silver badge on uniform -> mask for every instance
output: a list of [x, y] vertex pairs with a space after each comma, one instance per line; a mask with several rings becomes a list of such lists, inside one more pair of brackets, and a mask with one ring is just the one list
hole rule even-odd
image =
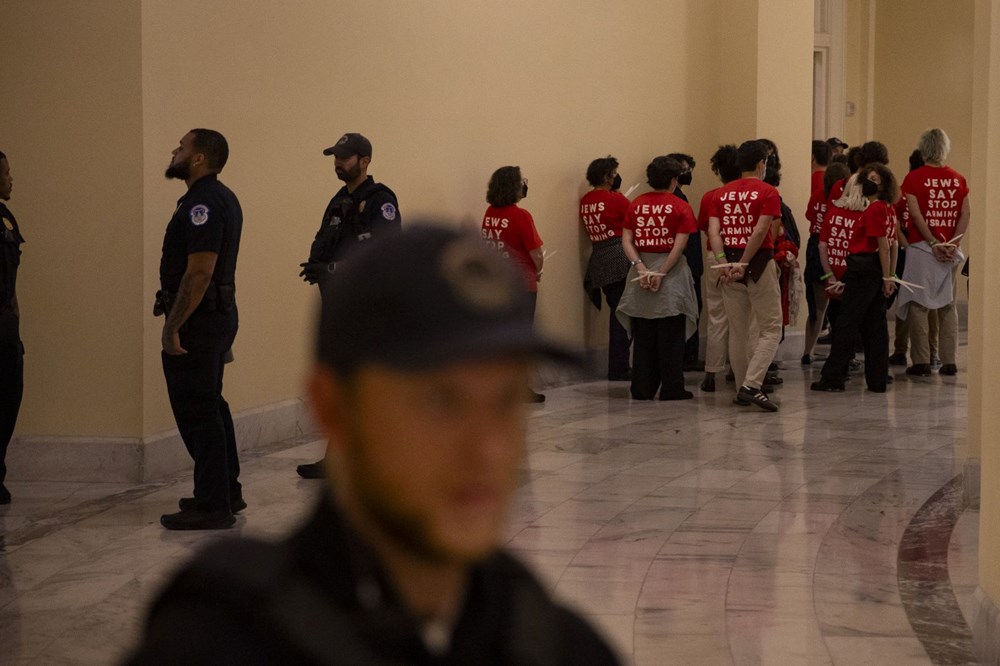
[[190, 219], [192, 224], [196, 226], [204, 225], [209, 220], [209, 208], [204, 205], [195, 205], [190, 212]]

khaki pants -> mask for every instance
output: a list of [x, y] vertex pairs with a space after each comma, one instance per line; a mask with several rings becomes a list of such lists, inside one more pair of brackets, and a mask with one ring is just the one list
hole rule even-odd
[[718, 280], [717, 270], [709, 270], [704, 283], [704, 307], [703, 311], [707, 316], [705, 372], [717, 373], [725, 371], [728, 349], [729, 326], [723, 299], [722, 288]]
[[[910, 303], [907, 318], [907, 324], [911, 346], [911, 359], [913, 364], [929, 364], [935, 347], [943, 364], [956, 364], [958, 329], [957, 309], [954, 299], [949, 305], [935, 310], [931, 310], [915, 303]], [[936, 318], [937, 325], [937, 339], [934, 345], [935, 332], [933, 324]]]
[[783, 318], [777, 265], [770, 261], [768, 268], [756, 283], [748, 279], [747, 284], [731, 283], [723, 286], [722, 291], [725, 310], [729, 323], [729, 355], [737, 385], [760, 389], [769, 365], [773, 360], [780, 341]]
[[[908, 351], [909, 339], [909, 328], [907, 320], [897, 316], [895, 318], [894, 341], [894, 353], [906, 355]], [[931, 358], [938, 357], [939, 327], [939, 319], [937, 310], [928, 310], [927, 313], [929, 335], [928, 338]]]

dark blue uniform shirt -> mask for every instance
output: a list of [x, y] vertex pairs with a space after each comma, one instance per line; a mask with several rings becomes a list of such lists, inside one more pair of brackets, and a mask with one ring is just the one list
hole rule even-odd
[[16, 280], [21, 254], [20, 245], [25, 242], [20, 232], [14, 216], [4, 204], [0, 202], [0, 247], [0, 312], [8, 311], [13, 309], [13, 303], [16, 293]]
[[161, 289], [176, 293], [186, 269], [188, 254], [200, 252], [212, 252], [218, 254], [212, 281], [218, 286], [234, 284], [236, 264], [241, 235], [243, 218], [240, 204], [235, 194], [217, 178], [216, 174], [210, 174], [194, 182], [188, 190], [178, 201], [178, 205], [167, 227], [163, 245], [160, 267], [160, 277]]
[[332, 262], [342, 260], [351, 253], [353, 247], [371, 238], [401, 230], [401, 218], [395, 193], [369, 176], [353, 193], [349, 193], [346, 186], [342, 187], [330, 201], [324, 214], [322, 223], [310, 249], [309, 262]]

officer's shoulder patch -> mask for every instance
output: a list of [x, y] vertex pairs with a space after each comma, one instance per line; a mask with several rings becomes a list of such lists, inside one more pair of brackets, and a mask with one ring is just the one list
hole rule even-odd
[[395, 207], [392, 203], [388, 202], [381, 205], [381, 212], [384, 219], [389, 220], [395, 220], [397, 211]]
[[190, 215], [191, 223], [196, 226], [204, 225], [209, 220], [209, 209], [206, 205], [199, 204], [191, 208]]

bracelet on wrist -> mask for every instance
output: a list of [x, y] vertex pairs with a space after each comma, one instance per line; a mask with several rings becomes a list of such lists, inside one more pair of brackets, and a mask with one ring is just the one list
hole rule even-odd
[[931, 239], [928, 243], [930, 247], [933, 247], [938, 244], [938, 241], [934, 239]]
[[720, 260], [725, 258], [725, 252], [719, 252], [714, 255], [716, 259]]
[[827, 273], [821, 276], [820, 275], [820, 280], [824, 281], [834, 276], [834, 273], [831, 271]]
[[642, 258], [630, 261], [630, 265], [632, 266], [636, 266], [643, 263]]

